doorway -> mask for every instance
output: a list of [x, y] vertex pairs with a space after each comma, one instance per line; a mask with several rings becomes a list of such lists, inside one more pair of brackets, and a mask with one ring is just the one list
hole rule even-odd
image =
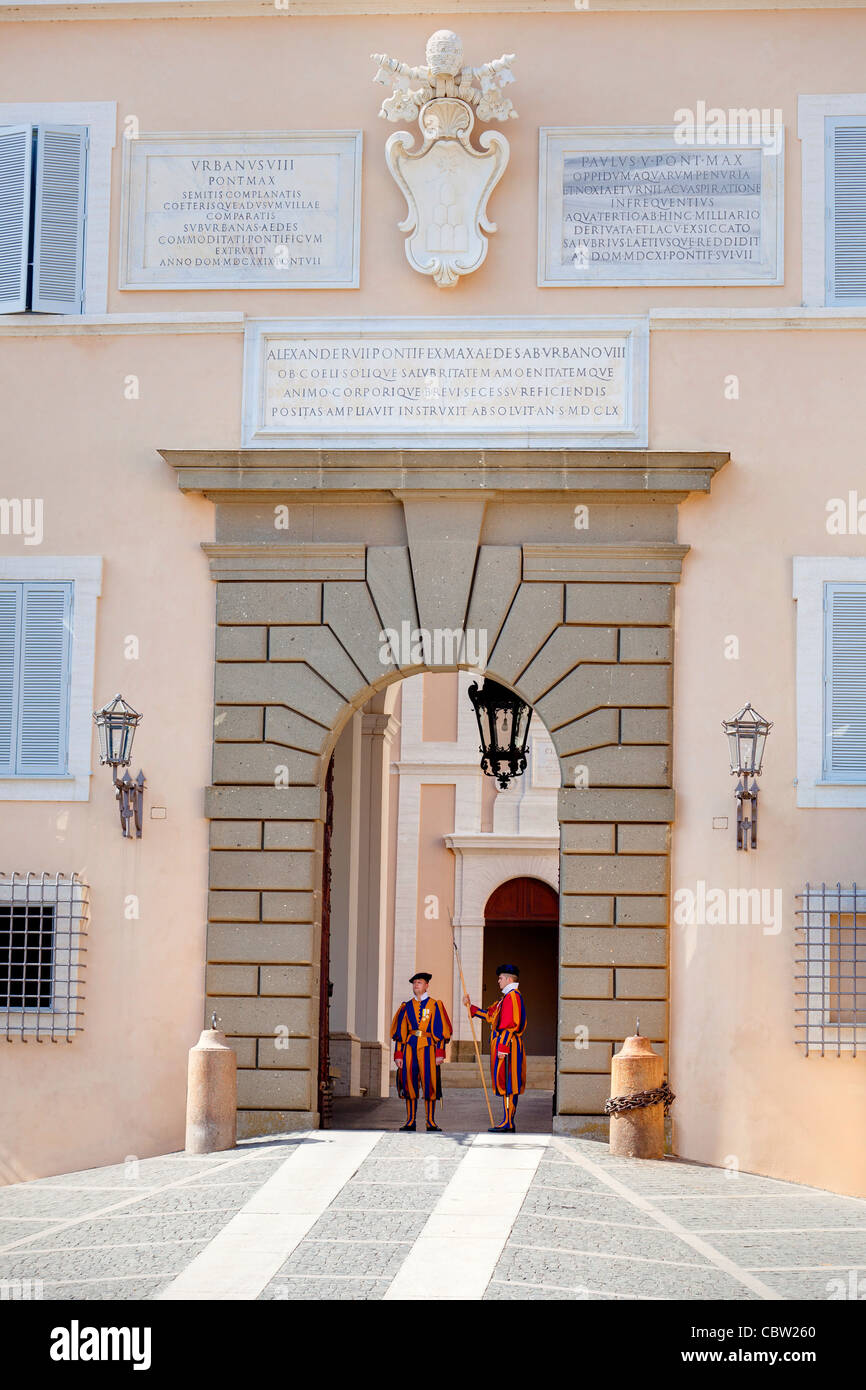
[[507, 881], [496, 889], [485, 906], [483, 988], [485, 1002], [498, 998], [496, 967], [502, 963], [516, 963], [520, 972], [520, 989], [527, 1006], [528, 1022], [524, 1042], [527, 1057], [555, 1057], [556, 1051], [558, 984], [558, 934], [559, 906], [558, 893], [549, 885], [535, 878], [521, 877]]

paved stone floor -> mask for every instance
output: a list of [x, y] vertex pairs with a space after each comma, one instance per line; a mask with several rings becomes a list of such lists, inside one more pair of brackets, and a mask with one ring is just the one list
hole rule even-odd
[[704, 1300], [827, 1299], [866, 1272], [866, 1201], [747, 1174], [739, 1175], [670, 1158], [656, 1162], [612, 1158], [604, 1143], [526, 1132], [507, 1137], [482, 1133], [413, 1134], [347, 1129], [245, 1141], [232, 1151], [200, 1158], [175, 1154], [0, 1188], [0, 1297], [63, 1299], [577, 1299]]

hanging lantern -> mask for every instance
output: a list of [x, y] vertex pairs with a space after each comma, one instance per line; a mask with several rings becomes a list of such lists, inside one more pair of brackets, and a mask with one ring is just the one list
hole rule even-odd
[[737, 821], [737, 849], [746, 851], [757, 848], [758, 792], [757, 777], [761, 774], [764, 749], [773, 722], [765, 720], [748, 702], [735, 716], [722, 722], [728, 741], [731, 774], [739, 778], [735, 792], [738, 804]]
[[526, 747], [532, 712], [530, 707], [513, 692], [486, 677], [481, 688], [474, 682], [470, 685], [468, 693], [476, 714], [481, 741], [481, 768], [486, 775], [495, 777], [500, 788], [505, 790], [512, 779], [523, 774], [527, 763]]
[[93, 717], [97, 726], [100, 746], [100, 763], [126, 767], [130, 762], [135, 731], [142, 717], [118, 693], [111, 701], [94, 713]]
[[136, 838], [142, 838], [143, 794], [146, 784], [141, 770], [134, 782], [127, 770], [120, 779], [117, 773], [117, 768], [129, 768], [135, 732], [142, 716], [118, 694], [111, 701], [92, 714], [97, 727], [100, 749], [100, 763], [110, 765], [113, 770], [113, 777], [123, 836], [131, 839], [130, 826], [134, 824]]
[[723, 721], [723, 727], [728, 739], [731, 774], [741, 776], [756, 776], [761, 774], [764, 749], [768, 733], [773, 723], [765, 719], [748, 703], [730, 720]]

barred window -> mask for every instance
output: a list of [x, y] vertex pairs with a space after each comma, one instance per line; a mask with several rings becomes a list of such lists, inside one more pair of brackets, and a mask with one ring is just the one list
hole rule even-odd
[[807, 1054], [814, 1052], [856, 1053], [866, 1049], [866, 890], [853, 883], [850, 887], [807, 884], [797, 897], [800, 902], [796, 959], [797, 1041]]
[[0, 1030], [7, 1040], [70, 1041], [82, 1029], [83, 1007], [84, 939], [87, 924], [88, 890], [78, 875], [15, 873], [0, 876]]

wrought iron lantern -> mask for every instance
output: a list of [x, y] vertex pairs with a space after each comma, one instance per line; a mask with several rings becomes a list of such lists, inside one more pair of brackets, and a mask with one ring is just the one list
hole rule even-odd
[[[130, 838], [130, 822], [134, 821], [136, 838], [141, 838], [142, 831], [143, 794], [146, 783], [141, 769], [134, 781], [128, 771], [135, 732], [142, 716], [118, 694], [92, 716], [97, 726], [100, 748], [100, 764], [107, 764], [112, 767], [123, 836]], [[118, 768], [126, 769], [122, 777], [118, 777]]]
[[527, 762], [526, 747], [532, 712], [530, 707], [513, 692], [489, 678], [485, 678], [481, 688], [474, 682], [469, 686], [468, 694], [474, 708], [481, 738], [481, 768], [486, 775], [495, 777], [500, 788], [506, 789], [510, 781], [524, 773]]
[[[764, 750], [768, 734], [773, 725], [747, 703], [735, 716], [722, 722], [728, 741], [731, 774], [739, 778], [735, 793], [738, 804], [737, 821], [737, 849], [746, 851], [757, 848], [758, 789], [756, 778], [761, 774]], [[744, 814], [751, 807], [751, 816]]]

